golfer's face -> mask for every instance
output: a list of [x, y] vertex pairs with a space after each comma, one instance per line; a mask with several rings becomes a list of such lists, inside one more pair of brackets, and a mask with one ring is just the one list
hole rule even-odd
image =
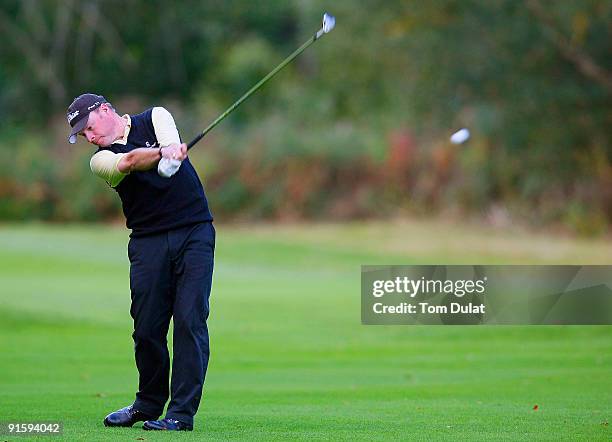
[[112, 120], [107, 109], [100, 107], [89, 114], [87, 124], [81, 133], [87, 140], [90, 143], [103, 147], [107, 146], [113, 143], [112, 134]]

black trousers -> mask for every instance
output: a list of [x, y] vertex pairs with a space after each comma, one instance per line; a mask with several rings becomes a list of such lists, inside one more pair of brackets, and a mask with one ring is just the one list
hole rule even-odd
[[[129, 239], [128, 254], [130, 261], [131, 315], [134, 321], [135, 358], [139, 374], [139, 389], [136, 395], [135, 408], [148, 414], [160, 417], [170, 394], [171, 399], [165, 416], [193, 425], [193, 418], [199, 406], [210, 353], [207, 320], [209, 313], [209, 299], [212, 282], [215, 241], [215, 231], [212, 223], [202, 223], [154, 235]], [[167, 337], [171, 316], [173, 320], [173, 353], [171, 382], [169, 387], [170, 362], [167, 344]]]

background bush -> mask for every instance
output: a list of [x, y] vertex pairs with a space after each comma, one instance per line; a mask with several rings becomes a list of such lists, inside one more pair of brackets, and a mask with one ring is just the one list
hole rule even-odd
[[[191, 155], [204, 178], [214, 213], [226, 219], [339, 219], [439, 213], [482, 218], [495, 223], [526, 222], [536, 226], [559, 224], [586, 235], [605, 231], [612, 217], [611, 116], [612, 66], [610, 55], [612, 4], [602, 0], [551, 2], [535, 1], [440, 0], [433, 2], [334, 2], [330, 11], [337, 16], [337, 29], [306, 52], [220, 126]], [[108, 97], [121, 112], [136, 112], [153, 105], [163, 105], [173, 112], [185, 140], [193, 136], [317, 29], [326, 2], [187, 2], [127, 0], [126, 9], [115, 2], [5, 1], [0, 6], [0, 136], [0, 219], [84, 221], [121, 217], [117, 196], [89, 172], [90, 147], [66, 145], [65, 109], [74, 96], [93, 90]], [[447, 136], [464, 125], [474, 134], [466, 146], [450, 146]]]

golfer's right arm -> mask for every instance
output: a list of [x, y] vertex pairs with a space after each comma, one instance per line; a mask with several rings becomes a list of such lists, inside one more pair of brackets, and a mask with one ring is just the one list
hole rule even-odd
[[91, 170], [97, 175], [103, 179], [112, 187], [117, 186], [125, 176], [134, 171], [145, 171], [154, 168], [162, 157], [172, 155], [178, 159], [184, 159], [187, 150], [185, 144], [179, 145], [171, 145], [160, 149], [142, 148], [138, 148], [126, 153], [114, 153], [108, 150], [103, 150], [97, 153], [91, 158], [90, 163]]

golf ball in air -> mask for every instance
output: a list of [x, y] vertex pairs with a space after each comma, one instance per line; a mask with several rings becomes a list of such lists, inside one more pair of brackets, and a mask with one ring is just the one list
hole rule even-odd
[[469, 129], [463, 128], [451, 135], [450, 139], [451, 143], [456, 144], [461, 144], [465, 142], [469, 139], [470, 135]]

